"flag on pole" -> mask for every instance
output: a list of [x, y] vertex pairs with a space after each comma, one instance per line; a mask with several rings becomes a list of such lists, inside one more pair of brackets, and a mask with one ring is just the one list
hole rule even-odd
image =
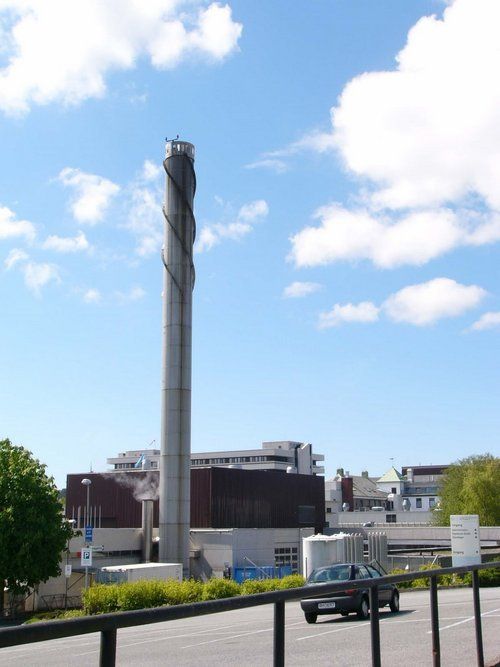
[[134, 465], [134, 467], [135, 469], [143, 467], [142, 466], [142, 464], [145, 458], [145, 457], [144, 453], [143, 453]]

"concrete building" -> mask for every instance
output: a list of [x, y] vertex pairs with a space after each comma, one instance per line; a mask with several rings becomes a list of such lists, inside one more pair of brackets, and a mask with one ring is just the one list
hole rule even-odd
[[439, 484], [443, 477], [448, 465], [431, 465], [425, 466], [402, 467], [402, 472], [405, 477], [405, 481], [404, 490], [402, 494], [403, 499], [408, 499], [411, 510], [427, 512], [431, 511], [439, 502]]
[[[361, 476], [351, 475], [340, 469], [333, 479], [325, 481], [325, 500], [326, 522], [330, 527], [345, 526], [350, 524], [361, 525], [365, 523], [379, 524], [384, 523], [429, 523], [432, 518], [432, 511], [439, 501], [438, 484], [448, 466], [419, 466], [417, 467], [403, 467], [401, 472], [392, 467], [380, 477], [370, 477], [365, 470]], [[352, 513], [363, 513], [363, 517], [353, 518]]]
[[[367, 511], [374, 507], [386, 507], [388, 494], [377, 487], [377, 478], [369, 477], [368, 471], [363, 471], [360, 476], [344, 473], [339, 471], [335, 477], [325, 481], [325, 503], [327, 515], [342, 511]], [[343, 507], [344, 503], [349, 504], [348, 508]]]
[[[225, 467], [237, 467], [249, 470], [278, 470], [308, 475], [324, 475], [324, 467], [320, 464], [325, 460], [323, 455], [313, 453], [312, 444], [286, 440], [280, 441], [262, 442], [262, 449], [207, 452], [191, 453], [191, 468], [197, 468], [210, 466]], [[115, 457], [108, 458], [107, 462], [112, 471], [137, 470], [149, 470], [158, 468], [160, 457], [160, 449], [145, 449], [141, 450], [132, 450], [120, 453]]]

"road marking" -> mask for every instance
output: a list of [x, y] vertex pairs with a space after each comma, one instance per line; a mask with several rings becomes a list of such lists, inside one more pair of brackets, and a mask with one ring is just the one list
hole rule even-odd
[[318, 637], [325, 635], [339, 632], [347, 630], [357, 629], [368, 628], [370, 625], [369, 621], [363, 621], [365, 622], [360, 622], [347, 625], [346, 626], [323, 632], [320, 632], [314, 635], [310, 635], [303, 637], [299, 638], [295, 641], [300, 641], [313, 638]]
[[[469, 622], [475, 619], [475, 616], [471, 616], [466, 618], [465, 619], [449, 625], [442, 627], [439, 628], [440, 631], [448, 629], [459, 625], [464, 623]], [[487, 616], [494, 613], [495, 612], [500, 611], [500, 608], [489, 611], [481, 613], [481, 617]], [[426, 633], [431, 635], [432, 631], [433, 630], [431, 630]]]
[[[182, 649], [214, 643], [227, 640], [250, 636], [255, 634], [259, 634], [265, 632], [273, 632], [273, 627], [263, 629], [254, 631], [250, 631], [243, 633], [226, 637], [210, 640], [205, 642], [201, 642], [181, 647]], [[303, 623], [302, 620], [295, 623], [285, 625], [285, 630], [292, 627]]]

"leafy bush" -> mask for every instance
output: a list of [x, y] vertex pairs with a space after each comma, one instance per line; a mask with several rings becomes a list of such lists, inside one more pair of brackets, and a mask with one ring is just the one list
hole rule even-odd
[[204, 584], [204, 587], [202, 595], [202, 601], [211, 600], [237, 596], [240, 595], [241, 588], [239, 584], [232, 580], [228, 579], [219, 579], [213, 578]]
[[122, 611], [140, 609], [151, 607], [157, 607], [166, 604], [166, 600], [164, 582], [156, 580], [144, 580], [123, 585], [119, 585], [117, 598], [118, 602], [118, 608]]
[[192, 579], [181, 581], [169, 580], [163, 582], [163, 586], [165, 599], [164, 604], [172, 605], [176, 605], [197, 602], [201, 601], [204, 586], [202, 582], [196, 581]]
[[119, 585], [115, 584], [97, 584], [83, 591], [82, 596], [83, 607], [86, 614], [93, 614], [113, 612], [119, 609], [118, 596]]
[[304, 578], [299, 575], [291, 575], [280, 579], [248, 580], [241, 585], [232, 580], [224, 579], [211, 579], [205, 583], [191, 579], [180, 582], [172, 579], [164, 581], [150, 580], [118, 584], [96, 584], [82, 593], [84, 612], [79, 613], [92, 614], [105, 613], [120, 610], [130, 610], [155, 607], [166, 605], [176, 605], [237, 596], [241, 594], [245, 595], [303, 586]]
[[[500, 568], [491, 568], [493, 569], [479, 570], [479, 583], [480, 587], [491, 587], [500, 586]], [[463, 575], [463, 582], [472, 587], [472, 572], [468, 572]]]
[[[411, 582], [412, 588], [425, 588], [429, 587], [430, 583], [429, 577], [422, 577], [415, 579]], [[419, 567], [419, 571], [425, 571], [429, 570], [440, 569], [440, 566], [436, 564], [427, 564]], [[442, 583], [442, 577], [437, 577], [437, 583], [440, 584]]]
[[86, 615], [84, 610], [82, 609], [71, 609], [73, 610], [68, 610], [61, 613], [58, 617], [58, 619], [68, 619], [81, 617]]
[[297, 574], [293, 574], [284, 577], [279, 580], [279, 584], [278, 588], [283, 589], [293, 588], [300, 587], [304, 586], [305, 582], [305, 578], [301, 575]]
[[46, 612], [39, 613], [32, 617], [25, 622], [26, 625], [40, 622], [44, 622], [54, 620], [60, 620], [72, 618], [85, 616], [85, 612], [80, 609], [75, 609], [71, 610], [63, 611], [57, 610]]
[[244, 581], [241, 585], [241, 595], [248, 595], [267, 592], [277, 590], [279, 587], [279, 579], [265, 578], [267, 579], [249, 579]]
[[[407, 589], [412, 587], [412, 582], [410, 581], [403, 581], [405, 582], [401, 582], [397, 583], [397, 587], [400, 589]], [[391, 570], [389, 574], [392, 575], [398, 575], [405, 574], [409, 573], [405, 570], [396, 568], [396, 569]]]

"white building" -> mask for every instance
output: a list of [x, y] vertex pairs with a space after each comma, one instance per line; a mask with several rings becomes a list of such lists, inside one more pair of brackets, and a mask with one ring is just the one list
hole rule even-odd
[[[325, 481], [325, 501], [326, 523], [331, 527], [342, 525], [370, 523], [395, 523], [422, 522], [427, 523], [432, 520], [432, 511], [439, 502], [439, 483], [448, 466], [427, 466], [403, 467], [401, 472], [392, 467], [383, 475], [378, 478], [369, 477], [365, 470], [361, 476], [354, 476], [340, 469], [333, 479]], [[357, 512], [363, 512], [362, 517], [357, 516]]]
[[430, 465], [426, 466], [403, 467], [402, 471], [405, 476], [405, 482], [402, 497], [403, 501], [408, 498], [410, 505], [410, 510], [419, 511], [431, 511], [439, 502], [439, 484], [448, 466], [446, 465]]
[[[324, 475], [324, 467], [320, 464], [325, 460], [323, 455], [313, 453], [311, 444], [293, 441], [262, 442], [262, 449], [191, 453], [191, 467], [202, 467], [213, 466], [226, 467], [233, 466], [245, 469], [260, 470], [279, 470], [301, 474]], [[145, 449], [143, 450], [133, 450], [120, 453], [115, 457], [108, 458], [107, 463], [112, 467], [112, 471], [158, 469], [161, 450], [155, 449]]]

